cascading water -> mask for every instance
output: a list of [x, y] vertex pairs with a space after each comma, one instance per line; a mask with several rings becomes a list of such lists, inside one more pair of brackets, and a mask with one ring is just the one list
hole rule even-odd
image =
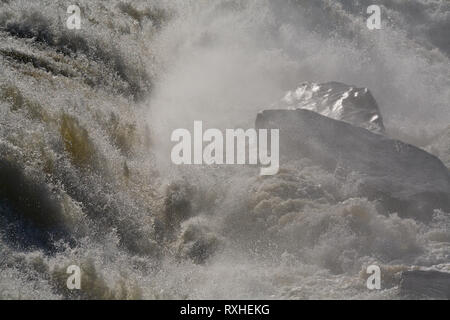
[[[383, 14], [383, 29], [370, 31], [366, 26], [366, 9], [373, 1], [289, 0], [120, 1], [80, 0], [81, 30], [68, 30], [66, 26], [68, 1], [1, 0], [0, 11], [0, 299], [110, 299], [207, 298], [296, 299], [401, 298], [398, 276], [404, 270], [420, 267], [450, 271], [450, 215], [437, 207], [429, 222], [401, 217], [378, 201], [356, 195], [355, 179], [343, 179], [305, 158], [282, 163], [279, 175], [261, 178], [252, 166], [213, 167], [172, 165], [170, 133], [177, 128], [191, 128], [194, 120], [202, 120], [209, 128], [253, 128], [258, 111], [267, 108], [305, 80], [318, 83], [334, 81], [370, 88], [383, 117], [386, 134], [413, 144], [437, 155], [448, 167], [450, 138], [445, 130], [450, 120], [450, 3], [445, 0], [379, 1]], [[367, 290], [365, 268], [373, 263], [382, 266], [384, 290]], [[83, 272], [82, 290], [68, 291], [66, 267], [77, 264]]]

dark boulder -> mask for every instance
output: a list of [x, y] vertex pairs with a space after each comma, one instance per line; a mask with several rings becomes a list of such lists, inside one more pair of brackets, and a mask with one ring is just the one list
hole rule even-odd
[[400, 287], [401, 293], [414, 298], [423, 298], [421, 297], [440, 299], [450, 299], [450, 273], [431, 270], [415, 270], [411, 271], [402, 272]]
[[295, 110], [270, 110], [259, 113], [256, 122], [256, 128], [280, 129], [280, 155], [281, 167], [284, 160], [308, 158], [327, 170], [346, 176], [351, 173], [358, 177], [358, 196], [363, 196], [373, 200], [380, 200], [390, 212], [398, 212], [401, 217], [412, 217], [424, 220], [430, 220], [434, 209], [441, 209], [450, 213], [450, 172], [438, 158], [414, 146], [372, 132], [365, 129], [326, 117], [311, 111], [299, 109]]

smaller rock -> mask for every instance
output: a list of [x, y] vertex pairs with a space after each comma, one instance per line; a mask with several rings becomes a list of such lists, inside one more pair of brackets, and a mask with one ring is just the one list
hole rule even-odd
[[330, 82], [321, 84], [306, 82], [294, 91], [289, 91], [281, 101], [280, 108], [297, 109], [304, 109], [316, 112], [324, 116], [349, 123], [356, 126], [364, 128], [377, 133], [384, 133], [385, 129], [380, 111], [376, 101], [369, 90], [366, 88], [358, 88], [337, 82]]

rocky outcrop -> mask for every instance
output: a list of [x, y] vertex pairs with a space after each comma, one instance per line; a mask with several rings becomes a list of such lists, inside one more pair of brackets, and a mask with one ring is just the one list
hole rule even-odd
[[336, 82], [330, 82], [321, 84], [305, 82], [299, 86], [296, 90], [288, 92], [277, 107], [285, 109], [304, 109], [316, 112], [320, 114], [336, 120], [340, 120], [359, 127], [362, 127], [377, 133], [384, 133], [385, 129], [380, 111], [376, 101], [369, 90], [366, 88], [359, 88]]
[[299, 109], [295, 110], [270, 110], [259, 113], [256, 122], [256, 128], [280, 129], [280, 147], [281, 167], [284, 160], [293, 159], [308, 158], [327, 170], [333, 172], [337, 172], [345, 178], [351, 173], [358, 186], [358, 196], [363, 196], [373, 200], [380, 200], [389, 212], [398, 212], [401, 217], [412, 217], [424, 220], [430, 219], [434, 209], [441, 209], [446, 212], [450, 212], [450, 172], [438, 158], [416, 147], [369, 131], [349, 124], [326, 117], [311, 111]]
[[431, 270], [415, 270], [411, 271], [402, 272], [400, 288], [402, 294], [416, 298], [421, 298], [450, 299], [450, 273]]

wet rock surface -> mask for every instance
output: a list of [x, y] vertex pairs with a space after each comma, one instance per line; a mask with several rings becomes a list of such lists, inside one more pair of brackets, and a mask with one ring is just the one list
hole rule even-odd
[[418, 148], [354, 126], [344, 122], [335, 120], [307, 110], [268, 110], [259, 114], [256, 121], [256, 128], [272, 128], [280, 130], [280, 157], [286, 160], [290, 159], [309, 158], [327, 170], [337, 173], [345, 179], [351, 175], [358, 187], [358, 194], [373, 200], [380, 200], [390, 212], [398, 212], [401, 217], [413, 217], [422, 220], [429, 220], [434, 209], [441, 209], [448, 212], [450, 208], [450, 178], [449, 171], [438, 158]]
[[372, 131], [378, 133], [384, 133], [385, 129], [380, 111], [377, 103], [370, 91], [366, 88], [359, 88], [341, 83], [337, 82], [318, 83], [304, 82], [295, 90], [287, 92], [287, 93], [278, 106], [283, 108], [296, 109], [304, 109], [316, 112], [320, 114], [336, 120], [340, 120]]
[[431, 270], [415, 270], [413, 271], [406, 271], [402, 273], [400, 288], [402, 293], [414, 297], [426, 297], [438, 299], [450, 299], [450, 273]]

